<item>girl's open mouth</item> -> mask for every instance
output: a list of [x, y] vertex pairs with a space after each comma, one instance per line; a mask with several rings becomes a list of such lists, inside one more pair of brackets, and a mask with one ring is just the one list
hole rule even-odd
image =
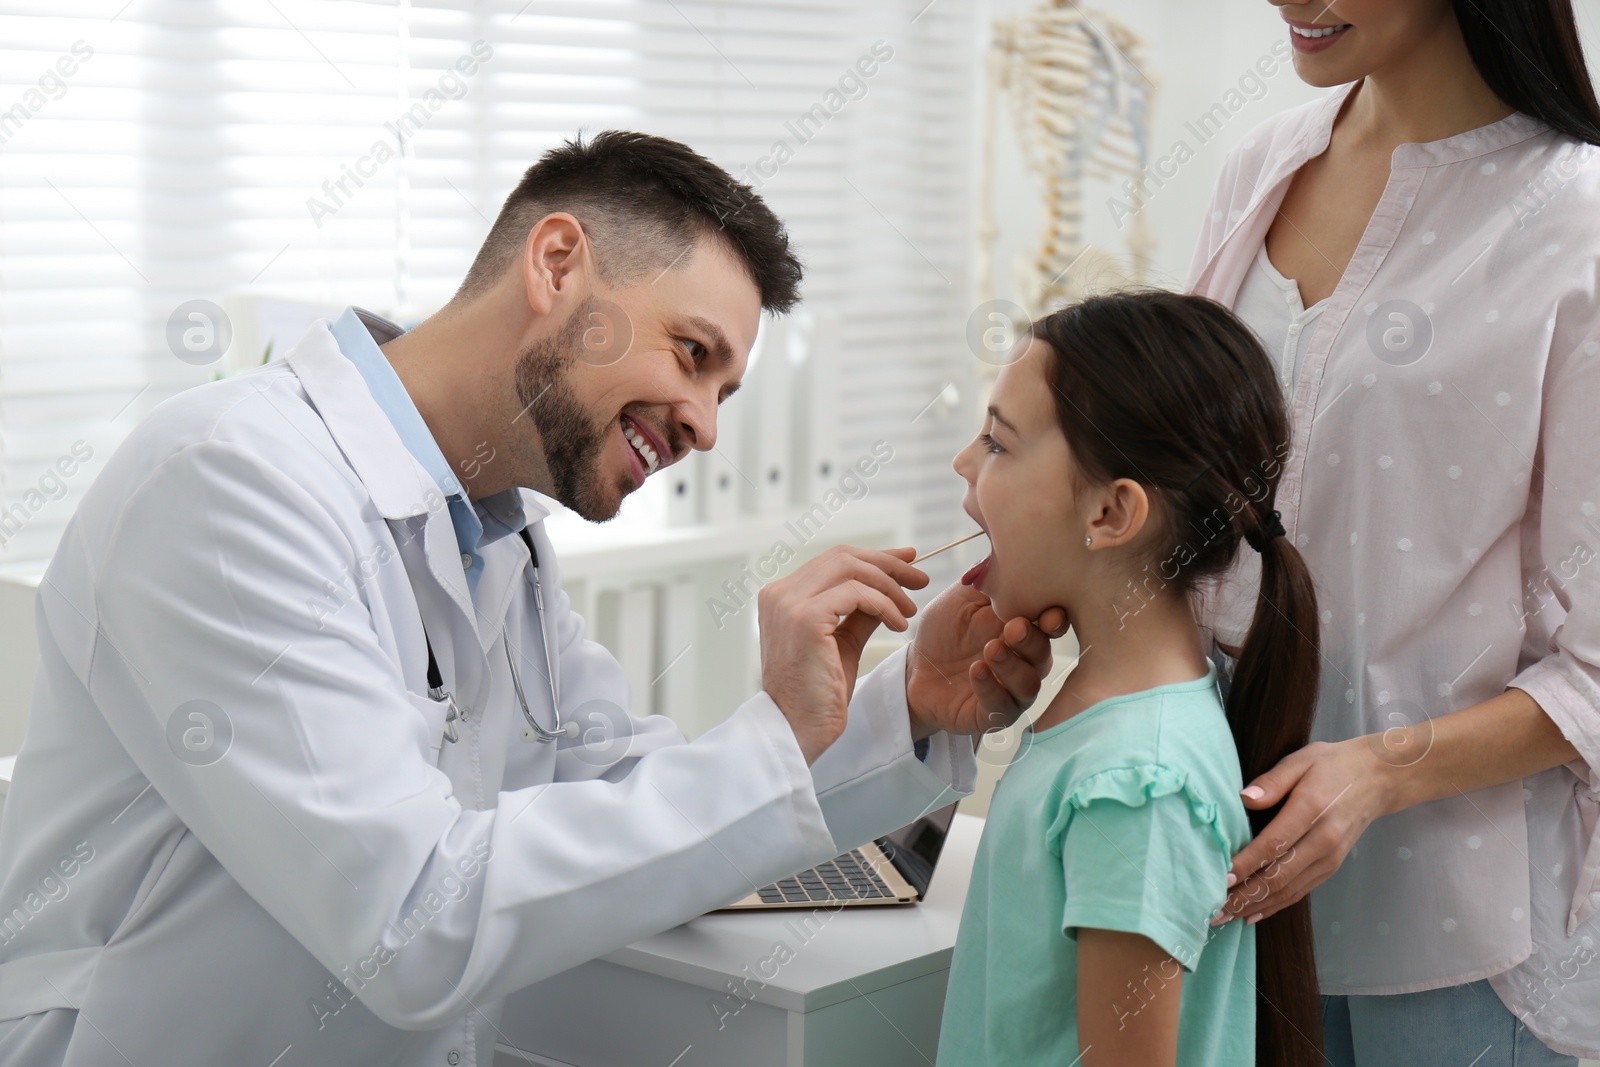
[[978, 588], [979, 584], [986, 573], [993, 559], [993, 554], [991, 553], [967, 570], [961, 579], [962, 584]]

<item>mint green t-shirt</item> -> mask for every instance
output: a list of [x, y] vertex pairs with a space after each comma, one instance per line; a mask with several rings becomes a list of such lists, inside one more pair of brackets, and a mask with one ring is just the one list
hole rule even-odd
[[[1211, 669], [1204, 678], [1107, 699], [1040, 733], [1023, 733], [1020, 747], [994, 794], [976, 858], [951, 967], [938, 1051], [938, 1067], [1065, 1067], [1079, 1058], [1076, 935], [1080, 928], [1135, 932], [1151, 939], [1183, 967], [1176, 1062], [1187, 1067], [1234, 1067], [1255, 1062], [1255, 930], [1239, 920], [1212, 929], [1208, 921], [1224, 903], [1230, 858], [1251, 839], [1240, 795], [1241, 770]], [[1110, 1009], [1133, 1026], [1142, 1002], [1131, 989]], [[1152, 972], [1136, 984], [1153, 992], [1177, 975]]]

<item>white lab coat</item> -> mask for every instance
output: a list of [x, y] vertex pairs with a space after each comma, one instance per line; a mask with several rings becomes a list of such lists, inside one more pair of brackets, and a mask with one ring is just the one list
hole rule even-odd
[[[692, 743], [664, 717], [633, 718], [625, 751], [599, 760], [569, 738], [551, 746], [524, 741], [501, 640], [512, 641], [535, 717], [551, 722], [523, 544], [515, 535], [488, 545], [475, 611], [447, 511], [426, 471], [409, 453], [322, 322], [283, 361], [184, 393], [155, 410], [112, 458], [70, 522], [40, 590], [37, 613], [41, 658], [28, 730], [0, 827], [0, 1021], [0, 1065], [245, 1064], [489, 1064], [505, 995], [739, 897], [753, 888], [904, 824], [974, 785], [972, 747], [938, 734], [924, 763], [910, 749], [900, 652], [858, 685], [845, 735], [809, 769], [776, 704], [760, 692]], [[563, 713], [598, 699], [629, 706], [623, 671], [570, 611], [536, 497], [518, 489], [485, 502], [513, 520], [524, 514], [539, 550]], [[427, 698], [423, 613], [445, 682], [468, 709], [456, 743], [441, 744], [445, 709]], [[177, 744], [197, 707], [217, 726]]]

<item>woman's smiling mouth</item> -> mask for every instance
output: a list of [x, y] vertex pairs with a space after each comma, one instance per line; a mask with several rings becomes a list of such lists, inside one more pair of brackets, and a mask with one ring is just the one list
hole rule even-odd
[[1304, 54], [1318, 52], [1330, 47], [1338, 41], [1352, 26], [1348, 24], [1319, 25], [1287, 20], [1291, 33], [1291, 43], [1296, 51]]

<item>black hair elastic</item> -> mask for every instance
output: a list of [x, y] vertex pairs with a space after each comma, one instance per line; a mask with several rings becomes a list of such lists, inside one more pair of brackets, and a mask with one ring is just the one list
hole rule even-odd
[[1270, 518], [1262, 523], [1258, 529], [1246, 532], [1244, 538], [1257, 553], [1263, 552], [1267, 542], [1276, 537], [1286, 536], [1286, 532], [1281, 522], [1281, 513], [1274, 509], [1270, 514]]

